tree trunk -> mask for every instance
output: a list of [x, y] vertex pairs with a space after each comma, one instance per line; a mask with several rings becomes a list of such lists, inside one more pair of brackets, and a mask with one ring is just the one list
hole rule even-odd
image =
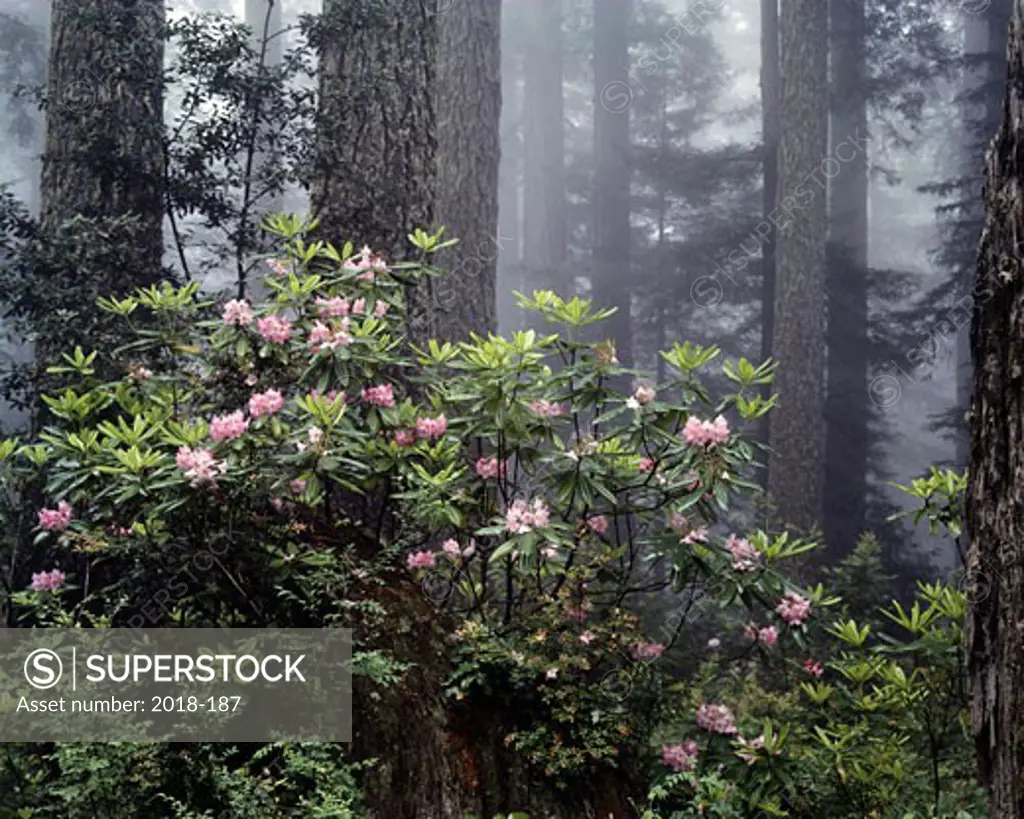
[[530, 0], [525, 4], [527, 40], [525, 61], [524, 149], [525, 165], [524, 219], [524, 255], [526, 279], [525, 288], [528, 295], [537, 290], [555, 290], [562, 298], [568, 295], [567, 281], [563, 275], [566, 252], [566, 240], [562, 20], [561, 0]]
[[499, 252], [497, 276], [497, 308], [500, 333], [506, 334], [523, 327], [523, 314], [516, 305], [512, 292], [523, 289], [521, 261], [522, 230], [521, 206], [523, 148], [522, 143], [522, 71], [523, 55], [510, 41], [508, 21], [512, 18], [512, 6], [506, 2], [503, 7], [502, 75], [501, 152], [499, 167]]
[[851, 552], [866, 526], [867, 484], [869, 450], [868, 333], [868, 157], [866, 151], [849, 148], [866, 138], [867, 118], [865, 0], [831, 0], [831, 150], [837, 171], [831, 180], [830, 213], [830, 256], [828, 264], [828, 343], [826, 426], [825, 511], [824, 528], [829, 562], [837, 562]]
[[163, 111], [163, 39], [159, 32], [164, 22], [164, 4], [158, 0], [52, 0], [47, 87], [46, 131], [41, 176], [41, 217], [44, 231], [50, 235], [59, 225], [79, 215], [92, 219], [110, 219], [132, 215], [139, 221], [126, 241], [133, 249], [118, 274], [119, 290], [154, 283], [161, 278], [164, 202], [162, 133]]
[[624, 78], [629, 58], [629, 35], [632, 16], [632, 0], [594, 0], [595, 53], [594, 150], [595, 169], [592, 200], [594, 211], [594, 256], [592, 278], [592, 296], [598, 309], [616, 308], [617, 313], [601, 326], [601, 333], [614, 339], [619, 361], [624, 366], [632, 366], [632, 339], [630, 275], [630, 188], [631, 170], [630, 147], [630, 109], [632, 105], [632, 92]]
[[410, 259], [413, 249], [406, 237], [417, 228], [432, 229], [437, 221], [438, 153], [436, 116], [437, 62], [440, 18], [421, 0], [324, 0], [324, 37], [320, 45], [320, 102], [314, 178], [311, 195], [312, 213], [320, 219], [320, 234], [340, 247], [348, 239], [358, 247], [367, 245], [395, 260]]
[[1024, 161], [1024, 0], [1015, 0], [1008, 42], [1008, 83], [1003, 122], [986, 156], [985, 219], [973, 296], [976, 301], [971, 330], [971, 343], [974, 365], [974, 388], [971, 412], [971, 460], [967, 512], [971, 548], [969, 556], [970, 609], [967, 632], [968, 658], [972, 697], [972, 725], [976, 740], [980, 773], [990, 792], [990, 815], [1002, 819], [1024, 819], [1024, 643], [1024, 453], [1024, 278], [1019, 261], [1020, 236], [1024, 235], [1024, 199], [1021, 195]]
[[444, 278], [431, 284], [429, 335], [454, 340], [467, 339], [471, 332], [484, 335], [496, 330], [496, 274], [499, 249], [498, 230], [498, 176], [500, 157], [501, 71], [501, 0], [459, 0], [455, 3], [441, 2], [437, 12], [440, 23], [440, 42], [437, 96], [438, 103], [439, 185], [438, 219], [446, 228], [446, 237], [459, 239], [459, 244], [439, 257], [438, 264], [447, 271]]
[[769, 493], [777, 509], [779, 522], [803, 533], [820, 522], [823, 505], [823, 420], [825, 364], [824, 280], [827, 221], [826, 182], [823, 167], [827, 145], [828, 90], [827, 77], [827, 5], [820, 0], [782, 0], [780, 20], [781, 112], [777, 265], [773, 350], [780, 367], [775, 387], [780, 396], [780, 408], [775, 412], [771, 427], [772, 460], [770, 466]]
[[[260, 125], [253, 130], [251, 147], [242, 160], [246, 166], [242, 205], [247, 215], [243, 236], [247, 236], [250, 229], [255, 240], [252, 247], [247, 247], [248, 242], [243, 238], [238, 243], [239, 268], [238, 297], [260, 301], [266, 296], [262, 270], [253, 264], [250, 251], [262, 252], [276, 247], [279, 241], [277, 236], [263, 236], [262, 225], [266, 216], [280, 211], [281, 197], [274, 186], [265, 196], [263, 191], [277, 172], [279, 157], [275, 151], [264, 150], [270, 131], [262, 99], [255, 99], [250, 104], [253, 120]], [[245, 0], [245, 22], [252, 32], [250, 45], [260, 70], [265, 75], [278, 69], [283, 58], [283, 43], [282, 0]]]
[[[778, 202], [778, 157], [781, 125], [780, 121], [779, 22], [778, 0], [761, 0], [761, 70], [763, 195], [762, 204], [763, 217], [769, 226], [762, 249], [762, 286], [761, 309], [762, 316], [761, 359], [766, 360], [773, 356], [775, 296], [777, 275], [776, 252], [777, 231], [773, 219]], [[770, 416], [765, 416], [759, 431], [760, 439], [766, 446], [770, 441]], [[761, 392], [767, 400], [773, 391], [772, 385], [766, 385]], [[769, 471], [766, 465], [762, 484], [767, 488]]]

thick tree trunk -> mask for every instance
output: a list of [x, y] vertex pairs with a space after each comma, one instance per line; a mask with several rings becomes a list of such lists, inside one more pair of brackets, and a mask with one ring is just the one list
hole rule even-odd
[[139, 221], [126, 241], [131, 248], [118, 275], [118, 290], [154, 283], [161, 278], [164, 175], [162, 140], [163, 104], [163, 42], [164, 4], [159, 0], [54, 0], [52, 5], [47, 86], [46, 129], [41, 178], [41, 218], [46, 233], [76, 216], [105, 220], [131, 215]]
[[500, 159], [501, 73], [501, 0], [460, 0], [454, 3], [440, 2], [437, 12], [440, 23], [440, 41], [437, 97], [438, 103], [439, 186], [438, 219], [446, 228], [446, 236], [460, 240], [457, 246], [441, 255], [437, 263], [446, 270], [446, 277], [433, 284], [428, 310], [430, 335], [448, 339], [466, 339], [471, 332], [484, 335], [496, 330], [496, 273], [499, 250], [498, 227], [498, 175]]
[[831, 155], [839, 169], [831, 179], [830, 212], [830, 257], [828, 263], [828, 340], [826, 427], [825, 507], [824, 531], [830, 562], [837, 562], [850, 552], [866, 526], [867, 480], [869, 453], [868, 330], [868, 157], [866, 151], [849, 149], [866, 138], [867, 118], [865, 0], [831, 0]]
[[601, 333], [615, 341], [619, 361], [625, 366], [632, 366], [632, 344], [630, 266], [630, 189], [631, 169], [630, 146], [630, 109], [632, 105], [632, 92], [625, 80], [629, 57], [629, 35], [632, 17], [632, 0], [594, 0], [595, 54], [594, 60], [595, 90], [594, 110], [595, 132], [594, 155], [595, 167], [592, 202], [594, 210], [594, 256], [592, 278], [592, 294], [597, 308], [616, 308], [618, 312], [602, 325]]
[[826, 178], [822, 166], [826, 157], [828, 105], [827, 60], [827, 5], [821, 0], [782, 0], [780, 18], [781, 126], [779, 161], [779, 214], [777, 242], [777, 278], [773, 350], [780, 367], [775, 386], [780, 396], [780, 407], [772, 418], [769, 491], [780, 522], [804, 533], [822, 520], [823, 492], [825, 340], [824, 285], [827, 220]]
[[970, 335], [974, 365], [974, 388], [971, 412], [971, 459], [967, 514], [971, 546], [969, 561], [970, 610], [967, 632], [968, 657], [972, 694], [972, 722], [976, 739], [980, 774], [990, 790], [990, 815], [1002, 819], [1024, 819], [1024, 651], [1024, 473], [1024, 274], [1020, 262], [1021, 237], [1024, 233], [1024, 29], [1024, 0], [1014, 0], [1008, 45], [1008, 83], [1003, 122], [987, 154], [985, 193], [986, 214], [973, 295], [976, 303]]
[[[773, 356], [775, 298], [777, 273], [776, 254], [777, 232], [774, 221], [775, 210], [779, 202], [778, 191], [778, 162], [781, 125], [780, 121], [779, 24], [778, 0], [761, 0], [761, 75], [763, 178], [762, 210], [764, 219], [769, 225], [769, 233], [762, 246], [762, 287], [761, 308], [762, 320], [761, 356], [764, 361]], [[770, 441], [770, 416], [765, 416], [759, 431], [759, 438], [766, 446]], [[767, 400], [773, 391], [772, 385], [766, 385], [761, 392]], [[769, 472], [766, 466], [762, 484], [767, 488]]]
[[524, 147], [525, 169], [524, 214], [524, 256], [527, 294], [537, 290], [554, 290], [564, 297], [568, 296], [567, 283], [562, 275], [566, 256], [565, 176], [562, 30], [562, 0], [530, 0], [525, 5], [527, 40], [527, 51], [525, 61]]

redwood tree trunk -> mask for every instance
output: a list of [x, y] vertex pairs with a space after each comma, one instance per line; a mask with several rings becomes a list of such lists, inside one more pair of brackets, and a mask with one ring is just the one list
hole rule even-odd
[[781, 126], [779, 158], [779, 210], [776, 246], [777, 280], [776, 284], [773, 353], [780, 366], [775, 385], [781, 405], [772, 418], [769, 493], [777, 508], [778, 522], [804, 533], [821, 521], [823, 498], [825, 339], [825, 255], [827, 224], [826, 179], [822, 165], [826, 157], [828, 105], [827, 68], [827, 5], [821, 0], [782, 0], [780, 15]]
[[830, 257], [828, 261], [828, 377], [826, 415], [826, 447], [824, 532], [828, 549], [826, 560], [836, 563], [852, 551], [866, 524], [868, 458], [869, 454], [868, 325], [868, 153], [849, 147], [860, 145], [867, 135], [866, 37], [865, 0], [831, 0], [831, 156], [837, 163], [830, 196]]
[[1024, 281], [1019, 258], [1020, 237], [1024, 235], [1024, 198], [1021, 194], [1024, 165], [1024, 0], [1015, 0], [1008, 41], [1008, 83], [1003, 122], [987, 154], [985, 193], [986, 215], [974, 288], [975, 309], [970, 336], [974, 365], [974, 388], [971, 412], [971, 459], [967, 514], [970, 538], [969, 573], [971, 606], [967, 632], [972, 697], [972, 717], [980, 772], [990, 791], [990, 815], [1002, 819], [1024, 819], [1024, 627], [1024, 444]]
[[594, 118], [595, 126], [595, 168], [592, 200], [594, 211], [594, 255], [592, 281], [592, 292], [597, 308], [617, 308], [617, 313], [601, 326], [601, 333], [612, 338], [616, 344], [619, 361], [626, 367], [632, 366], [632, 343], [630, 269], [630, 113], [632, 93], [624, 79], [629, 57], [629, 33], [632, 16], [632, 0], [594, 0], [595, 54], [594, 58], [595, 82]]

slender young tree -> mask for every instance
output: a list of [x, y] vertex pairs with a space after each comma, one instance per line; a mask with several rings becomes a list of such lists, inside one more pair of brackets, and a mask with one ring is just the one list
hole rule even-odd
[[778, 511], [779, 522], [804, 532], [822, 521], [823, 489], [825, 350], [825, 257], [827, 222], [826, 181], [822, 167], [827, 148], [828, 89], [827, 74], [827, 5], [819, 0], [782, 0], [780, 10], [781, 124], [779, 152], [779, 216], [776, 249], [777, 274], [773, 342], [773, 354], [780, 366], [775, 385], [781, 404], [772, 421], [769, 493]]
[[972, 718], [981, 777], [989, 789], [989, 815], [1003, 819], [1024, 819], [1024, 665], [1019, 661], [1024, 654], [1024, 509], [1024, 408], [1022, 404], [1021, 373], [1024, 368], [1024, 274], [1020, 261], [1021, 238], [1024, 234], [1024, 199], [1019, 195], [1024, 163], [1024, 0], [1014, 0], [1008, 40], [1008, 80], [1002, 124], [986, 156], [985, 206], [986, 212], [973, 293], [975, 305], [971, 330], [971, 346], [975, 370], [970, 422], [971, 457], [966, 516], [971, 544], [968, 562], [971, 606], [967, 629], [968, 662], [972, 693]]
[[831, 90], [830, 156], [837, 171], [832, 175], [829, 200], [828, 319], [828, 349], [826, 423], [824, 532], [831, 562], [841, 559], [852, 550], [866, 526], [870, 438], [869, 431], [870, 406], [867, 382], [869, 361], [868, 318], [868, 154], [856, 149], [867, 136], [866, 18], [864, 0], [830, 0]]
[[632, 366], [632, 340], [630, 274], [630, 109], [632, 105], [632, 93], [626, 81], [629, 56], [629, 36], [632, 17], [632, 0], [594, 0], [594, 67], [595, 89], [594, 112], [594, 159], [595, 165], [592, 200], [594, 210], [592, 292], [596, 304], [602, 308], [614, 307], [617, 311], [606, 324], [606, 331], [615, 343], [619, 361], [625, 366]]

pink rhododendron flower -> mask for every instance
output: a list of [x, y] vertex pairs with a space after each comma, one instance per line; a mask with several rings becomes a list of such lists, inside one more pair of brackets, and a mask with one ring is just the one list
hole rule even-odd
[[370, 405], [385, 408], [389, 408], [395, 406], [395, 401], [393, 387], [391, 384], [377, 386], [364, 388], [362, 391], [362, 400]]
[[338, 328], [327, 325], [320, 321], [316, 321], [310, 330], [308, 340], [311, 345], [314, 355], [324, 350], [330, 350], [348, 346], [354, 341], [348, 331], [349, 327], [349, 318], [344, 318]]
[[484, 480], [497, 479], [504, 479], [506, 472], [506, 467], [505, 463], [500, 463], [496, 457], [481, 457], [476, 461], [475, 468], [477, 476]]
[[513, 534], [521, 534], [529, 532], [536, 528], [541, 528], [549, 524], [549, 509], [541, 498], [535, 498], [530, 505], [525, 500], [517, 499], [506, 511], [506, 529]]
[[54, 591], [61, 588], [65, 581], [65, 573], [56, 568], [48, 572], [33, 573], [32, 578], [31, 589], [38, 592], [47, 591]]
[[630, 653], [634, 660], [641, 661], [656, 659], [661, 656], [664, 650], [664, 646], [659, 643], [638, 643], [631, 646]]
[[693, 446], [713, 446], [727, 441], [729, 434], [728, 424], [723, 416], [719, 415], [714, 421], [702, 421], [694, 416], [689, 417], [683, 429], [683, 437], [686, 443]]
[[794, 592], [786, 592], [780, 602], [775, 609], [779, 616], [791, 626], [796, 627], [802, 625], [810, 615], [811, 609], [811, 601]]
[[738, 731], [733, 713], [727, 706], [713, 703], [708, 703], [700, 706], [697, 713], [696, 720], [699, 727], [710, 732], [726, 735], [735, 735]]
[[301, 494], [305, 491], [307, 484], [305, 480], [298, 478], [290, 480], [289, 487], [293, 494]]
[[271, 389], [263, 393], [255, 394], [250, 398], [248, 406], [251, 416], [256, 417], [272, 414], [282, 408], [285, 402], [281, 392]]
[[385, 316], [390, 308], [389, 302], [381, 301], [377, 301], [375, 304], [373, 313], [375, 317], [380, 318]]
[[421, 418], [416, 420], [416, 430], [418, 437], [429, 440], [439, 438], [443, 436], [447, 429], [447, 420], [445, 415], [442, 414], [433, 419]]
[[565, 408], [560, 404], [541, 399], [529, 403], [528, 407], [536, 414], [542, 417], [549, 418], [559, 417], [565, 413]]
[[654, 470], [656, 466], [656, 462], [654, 458], [644, 456], [646, 457], [641, 457], [638, 466], [638, 472], [643, 473], [649, 472]]
[[348, 300], [340, 296], [327, 299], [319, 297], [315, 300], [318, 314], [320, 318], [325, 320], [336, 317], [343, 317], [349, 315], [350, 307]]
[[408, 567], [411, 569], [426, 568], [431, 568], [435, 566], [436, 560], [436, 556], [434, 552], [426, 551], [420, 551], [408, 555], [407, 560]]
[[760, 564], [761, 556], [757, 549], [747, 540], [738, 538], [734, 535], [730, 535], [725, 544], [732, 556], [732, 568], [737, 571], [748, 572], [756, 571]]
[[690, 532], [682, 538], [682, 542], [688, 545], [694, 545], [698, 543], [705, 543], [708, 541], [709, 533], [707, 527], [699, 527]]
[[607, 531], [609, 527], [609, 522], [606, 516], [602, 515], [596, 515], [588, 518], [586, 522], [587, 527], [596, 534], [600, 535], [604, 535]]
[[458, 543], [455, 539], [447, 539], [442, 546], [443, 551], [450, 557], [457, 558], [461, 556], [461, 549]]
[[400, 429], [395, 432], [393, 438], [396, 443], [401, 447], [413, 446], [416, 441], [416, 431], [409, 429]]
[[283, 343], [287, 342], [291, 335], [291, 323], [289, 319], [285, 317], [277, 315], [271, 315], [259, 319], [257, 322], [257, 328], [260, 335], [267, 341], [273, 343]]
[[43, 508], [38, 511], [38, 518], [40, 527], [46, 531], [57, 532], [65, 530], [70, 524], [73, 518], [73, 508], [65, 501], [60, 501], [55, 509], [49, 509]]
[[362, 281], [373, 281], [377, 275], [388, 271], [388, 267], [383, 258], [376, 254], [368, 247], [364, 247], [358, 255], [344, 262], [343, 267], [346, 271], [359, 272], [358, 279]]
[[681, 744], [669, 744], [663, 745], [661, 755], [663, 764], [677, 772], [684, 772], [693, 770], [698, 754], [698, 747], [696, 741], [690, 740]]
[[359, 298], [352, 303], [351, 310], [352, 314], [357, 315], [364, 315], [366, 311], [366, 302], [365, 298]]
[[137, 381], [147, 380], [153, 376], [153, 371], [143, 365], [135, 364], [128, 368], [129, 377]]
[[632, 400], [639, 406], [644, 406], [653, 402], [656, 397], [656, 391], [653, 387], [647, 386], [638, 386], [635, 390], [632, 396]]
[[204, 485], [215, 485], [216, 474], [223, 474], [227, 469], [227, 464], [224, 460], [217, 462], [212, 451], [205, 449], [192, 450], [188, 447], [180, 447], [177, 453], [176, 460], [177, 466], [191, 479], [193, 486]]
[[758, 635], [758, 640], [767, 647], [774, 647], [778, 641], [778, 634], [774, 626], [767, 626], [759, 630]]
[[226, 325], [247, 326], [252, 324], [254, 317], [252, 310], [248, 302], [243, 300], [231, 300], [225, 304], [223, 312], [223, 323]]
[[209, 437], [214, 441], [237, 438], [247, 431], [249, 422], [245, 418], [243, 412], [239, 410], [232, 413], [220, 416], [216, 416], [211, 420], [209, 430]]
[[588, 645], [596, 639], [596, 635], [592, 632], [588, 630], [579, 635], [579, 641], [585, 645]]
[[819, 680], [823, 675], [824, 670], [822, 664], [819, 662], [808, 659], [803, 662], [803, 667], [806, 672]]

